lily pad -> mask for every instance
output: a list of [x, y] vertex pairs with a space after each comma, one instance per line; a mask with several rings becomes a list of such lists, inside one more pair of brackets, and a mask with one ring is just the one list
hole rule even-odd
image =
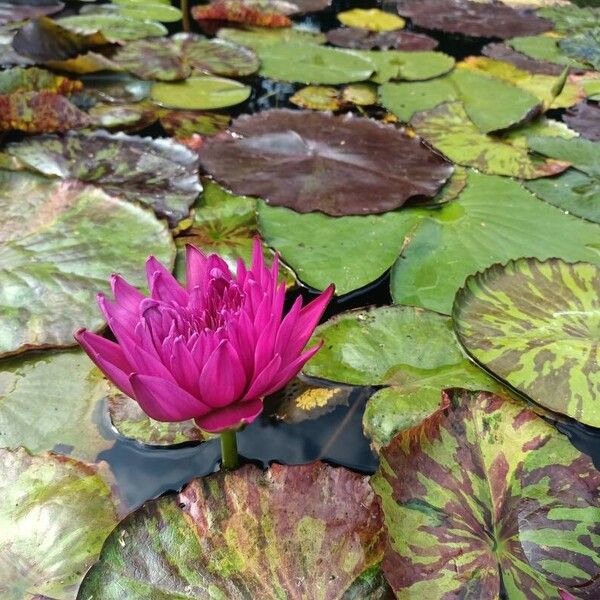
[[318, 327], [313, 336], [313, 340], [325, 340], [322, 349], [307, 365], [304, 370], [307, 375], [341, 383], [359, 385], [382, 385], [389, 386], [377, 393], [368, 401], [363, 420], [365, 432], [377, 448], [387, 444], [397, 432], [406, 427], [408, 419], [415, 426], [425, 417], [437, 411], [442, 401], [442, 390], [458, 387], [474, 390], [501, 392], [503, 388], [483, 371], [472, 364], [463, 353], [453, 333], [450, 318], [433, 312], [409, 306], [398, 305], [352, 311], [339, 314]]
[[[411, 304], [449, 314], [456, 293], [468, 275], [485, 269], [493, 264], [525, 256], [531, 256], [544, 260], [550, 257], [558, 257], [571, 261], [580, 260], [600, 264], [598, 253], [600, 226], [566, 214], [538, 199], [513, 180], [470, 173], [467, 185], [458, 198], [437, 210], [406, 212], [406, 218], [422, 218], [407, 239], [405, 248], [392, 270], [391, 290], [394, 301], [403, 304]], [[544, 224], [536, 228], [531, 224]]]
[[475, 37], [499, 38], [503, 39], [521, 35], [534, 35], [553, 29], [553, 23], [530, 12], [518, 11], [499, 3], [485, 4], [463, 0], [399, 0], [398, 5], [398, 11], [402, 16], [409, 17], [414, 25], [427, 29], [440, 30], [451, 33], [458, 33]]
[[31, 19], [60, 12], [64, 8], [64, 4], [60, 2], [52, 2], [37, 4], [32, 3], [30, 4], [10, 2], [4, 1], [0, 3], [0, 26], [8, 23], [22, 21], [27, 19]]
[[301, 29], [291, 28], [271, 28], [249, 27], [242, 29], [237, 29], [224, 27], [219, 29], [218, 34], [218, 38], [223, 39], [257, 50], [268, 46], [277, 45], [283, 43], [305, 43], [322, 44], [327, 40], [324, 34], [314, 32]]
[[166, 35], [168, 31], [164, 25], [155, 21], [134, 19], [121, 15], [112, 14], [100, 15], [78, 15], [63, 17], [56, 21], [60, 25], [77, 32], [86, 33], [101, 32], [108, 41], [115, 42], [130, 41], [149, 37]]
[[285, 12], [296, 12], [295, 7], [290, 11], [283, 10], [281, 5], [290, 6], [286, 3], [266, 2], [254, 2], [246, 0], [213, 0], [207, 4], [193, 6], [191, 12], [193, 18], [200, 22], [205, 21], [216, 21], [241, 23], [246, 25], [275, 28], [290, 27], [292, 22]]
[[126, 104], [96, 103], [88, 112], [94, 127], [105, 129], [117, 129], [132, 132], [143, 129], [153, 124], [158, 120], [159, 110], [156, 106], [147, 102], [138, 102], [140, 103]]
[[178, 139], [184, 139], [196, 134], [203, 136], [207, 136], [214, 135], [227, 128], [231, 121], [230, 115], [211, 112], [191, 111], [179, 111], [173, 110], [163, 112], [160, 117], [160, 123], [163, 128], [169, 135]]
[[595, 28], [600, 18], [600, 8], [589, 6], [577, 6], [571, 2], [567, 5], [561, 6], [542, 7], [537, 13], [552, 21], [556, 31], [563, 33], [578, 33], [586, 30]]
[[261, 64], [260, 74], [264, 77], [282, 81], [298, 82], [308, 84], [337, 84], [367, 80], [374, 71], [374, 65], [367, 59], [351, 51], [321, 46], [311, 43], [286, 42], [257, 48]]
[[271, 204], [288, 206], [299, 212], [321, 211], [335, 216], [386, 212], [399, 207], [410, 198], [434, 196], [452, 172], [452, 166], [442, 158], [425, 147], [420, 140], [394, 128], [368, 119], [347, 115], [339, 117], [316, 112], [308, 113], [286, 110], [269, 110], [253, 116], [243, 116], [235, 120], [230, 129], [232, 135], [222, 138], [209, 138], [200, 151], [202, 167], [235, 193], [261, 197]]
[[201, 190], [197, 174], [198, 160], [196, 154], [173, 140], [145, 138], [99, 131], [91, 134], [71, 133], [63, 137], [53, 136], [40, 136], [7, 146], [7, 152], [16, 157], [27, 167], [48, 176], [79, 180], [99, 185], [109, 194], [145, 204], [153, 208], [158, 215], [167, 218], [172, 227], [188, 215], [191, 206]]
[[15, 447], [23, 446], [33, 453], [55, 450], [81, 460], [94, 461], [100, 452], [112, 446], [114, 441], [103, 436], [100, 430], [103, 404], [109, 393], [109, 386], [106, 380], [81, 351], [64, 351], [30, 355], [3, 360], [0, 367], [0, 447]]
[[394, 49], [405, 51], [420, 50], [432, 50], [437, 47], [438, 43], [435, 39], [424, 34], [420, 34], [398, 30], [390, 31], [371, 31], [367, 29], [344, 27], [329, 30], [326, 34], [327, 41], [334, 46], [353, 49], [379, 49], [383, 50]]
[[563, 119], [571, 129], [575, 130], [583, 137], [592, 141], [600, 142], [600, 107], [597, 103], [589, 102], [582, 102], [568, 110], [563, 117]]
[[510, 39], [507, 43], [514, 49], [534, 59], [545, 61], [559, 65], [568, 66], [576, 70], [585, 70], [589, 68], [585, 63], [567, 56], [559, 49], [558, 44], [559, 37], [543, 36], [521, 36]]
[[600, 427], [600, 351], [597, 341], [597, 330], [600, 314], [600, 268], [590, 263], [567, 263], [559, 259], [550, 259], [544, 262], [529, 258], [512, 261], [505, 265], [495, 265], [483, 272], [469, 277], [456, 297], [453, 308], [453, 318], [456, 334], [467, 352], [483, 366], [540, 405], [594, 427]]
[[0, 94], [7, 95], [19, 92], [48, 91], [61, 94], [69, 94], [81, 91], [84, 85], [79, 81], [73, 80], [66, 77], [54, 74], [48, 70], [35, 67], [28, 68], [16, 67], [0, 72]]
[[337, 111], [343, 106], [343, 102], [340, 92], [337, 88], [329, 86], [307, 86], [297, 91], [294, 95], [290, 97], [289, 101], [293, 104], [300, 107], [314, 110], [333, 111]]
[[120, 6], [119, 13], [126, 17], [141, 20], [152, 20], [163, 23], [167, 23], [176, 22], [182, 19], [182, 13], [180, 9], [174, 6], [155, 2], [145, 2], [143, 3], [129, 3]]
[[0, 304], [3, 308], [3, 318], [0, 322], [0, 355], [13, 354], [33, 348], [74, 345], [73, 331], [83, 326], [96, 331], [104, 325], [95, 305], [96, 291], [108, 291], [107, 277], [117, 268], [132, 284], [145, 285], [140, 265], [149, 254], [154, 254], [169, 264], [174, 256], [174, 249], [167, 227], [155, 220], [154, 215], [135, 205], [107, 196], [102, 190], [76, 182], [50, 180], [29, 172], [2, 172], [0, 176]]
[[586, 31], [586, 32], [559, 40], [559, 48], [569, 56], [582, 61], [590, 65], [595, 69], [600, 70], [600, 27]]
[[374, 8], [368, 9], [357, 8], [340, 12], [336, 16], [341, 23], [349, 27], [356, 28], [360, 28], [372, 31], [389, 31], [401, 29], [405, 26], [405, 20], [401, 18], [397, 15]]
[[493, 59], [510, 63], [519, 69], [527, 71], [533, 74], [540, 74], [557, 76], [561, 74], [563, 69], [560, 65], [547, 61], [532, 58], [523, 53], [516, 50], [504, 43], [490, 43], [483, 47], [482, 54]]
[[222, 598], [237, 600], [256, 598], [271, 600], [282, 598], [341, 598], [363, 574], [376, 566], [382, 557], [381, 513], [366, 477], [342, 468], [336, 468], [320, 463], [291, 467], [274, 464], [267, 472], [249, 465], [230, 473], [219, 473], [191, 481], [181, 493], [150, 502], [124, 520], [106, 542], [100, 560], [87, 575], [80, 590], [80, 597], [98, 600], [134, 600], [160, 597], [164, 600]]
[[501, 589], [508, 600], [561, 600], [559, 588], [572, 591], [579, 598], [595, 598], [600, 567], [597, 542], [600, 531], [600, 506], [597, 491], [600, 484], [600, 475], [589, 458], [575, 449], [568, 439], [520, 403], [485, 393], [475, 394], [462, 392], [453, 396], [447, 407], [418, 426], [402, 431], [381, 454], [381, 466], [371, 482], [382, 503], [387, 530], [388, 546], [383, 568], [397, 598], [404, 600], [418, 595], [429, 600], [472, 597], [489, 600], [501, 597]]
[[157, 83], [152, 86], [151, 93], [151, 98], [160, 105], [169, 108], [189, 110], [201, 110], [218, 109], [239, 104], [245, 101], [250, 97], [251, 91], [250, 87], [234, 80], [224, 78], [207, 76], [188, 77], [185, 81], [174, 83]]
[[50, 454], [30, 455], [24, 448], [16, 450], [0, 449], [0, 548], [2, 555], [0, 594], [7, 600], [18, 600], [36, 595], [48, 596], [58, 600], [72, 600], [86, 571], [97, 559], [105, 539], [117, 524], [118, 517], [110, 485], [110, 476], [105, 465], [93, 466], [66, 457]]

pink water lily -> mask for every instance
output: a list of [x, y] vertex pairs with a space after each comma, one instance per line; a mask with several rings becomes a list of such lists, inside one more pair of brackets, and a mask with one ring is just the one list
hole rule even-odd
[[283, 387], [319, 349], [319, 344], [303, 351], [333, 294], [333, 285], [305, 307], [299, 297], [284, 315], [285, 284], [278, 284], [278, 260], [276, 256], [271, 270], [265, 266], [261, 244], [256, 239], [250, 269], [239, 259], [236, 274], [232, 274], [225, 261], [215, 254], [207, 256], [193, 246], [186, 247], [186, 287], [181, 286], [170, 272], [154, 256], [148, 259], [146, 266], [150, 298], [146, 297], [117, 274], [111, 278], [114, 302], [99, 293], [97, 301], [118, 343], [83, 329], [74, 336], [93, 361], [120, 390], [137, 401], [146, 414], [156, 420], [169, 422], [193, 419], [204, 430], [218, 433], [253, 421], [262, 411], [264, 397]]

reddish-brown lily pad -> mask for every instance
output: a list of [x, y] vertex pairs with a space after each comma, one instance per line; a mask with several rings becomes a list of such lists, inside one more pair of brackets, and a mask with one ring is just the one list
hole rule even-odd
[[359, 599], [382, 600], [390, 595], [382, 584], [378, 593], [366, 593], [364, 583], [375, 578], [383, 553], [383, 537], [381, 529], [381, 510], [365, 476], [318, 462], [300, 466], [274, 465], [266, 472], [250, 464], [232, 472], [222, 472], [192, 481], [180, 494], [172, 494], [148, 503], [123, 521], [106, 541], [98, 563], [90, 570], [80, 589], [78, 598], [100, 600], [146, 600], [152, 598], [202, 600], [214, 599], [241, 600]]
[[400, 15], [410, 18], [414, 25], [428, 29], [441, 30], [446, 32], [463, 34], [475, 37], [484, 37], [505, 39], [517, 36], [534, 35], [553, 29], [553, 24], [550, 20], [539, 17], [530, 11], [517, 11], [503, 4], [497, 3], [492, 4], [472, 2], [468, 0], [399, 0], [398, 5], [398, 11]]
[[566, 113], [563, 118], [569, 127], [580, 133], [582, 137], [586, 138], [593, 141], [600, 141], [600, 107], [598, 103], [590, 102], [583, 102], [571, 108]]
[[235, 193], [261, 197], [271, 204], [285, 206], [304, 213], [318, 211], [335, 216], [386, 212], [400, 207], [410, 198], [432, 197], [451, 175], [453, 168], [449, 162], [425, 146], [418, 137], [411, 137], [401, 130], [364, 118], [351, 115], [335, 116], [325, 113], [309, 113], [287, 110], [269, 110], [253, 116], [243, 116], [235, 120], [228, 135], [220, 135], [207, 140], [200, 152], [202, 167]]
[[335, 46], [354, 49], [395, 49], [407, 51], [414, 50], [431, 50], [437, 47], [438, 43], [435, 39], [424, 34], [420, 34], [398, 30], [377, 32], [365, 29], [345, 27], [329, 30], [326, 34], [328, 42]]

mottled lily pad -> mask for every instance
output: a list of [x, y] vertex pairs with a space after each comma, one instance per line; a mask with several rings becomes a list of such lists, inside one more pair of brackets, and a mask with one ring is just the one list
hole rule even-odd
[[[99, 561], [86, 576], [78, 597], [102, 600], [138, 600], [160, 597], [165, 600], [220, 598], [231, 600], [297, 598], [340, 599], [362, 574], [377, 566], [382, 557], [381, 513], [366, 477], [342, 468], [336, 468], [320, 463], [291, 467], [274, 464], [267, 472], [250, 465], [229, 473], [223, 472], [194, 480], [179, 494], [166, 496], [148, 503], [123, 521], [106, 542]], [[376, 595], [372, 600], [383, 599], [384, 595]]]
[[582, 33], [562, 39], [558, 43], [561, 50], [569, 56], [586, 63], [595, 69], [600, 70], [600, 27], [596, 27], [595, 29], [591, 29]]
[[[600, 264], [598, 253], [600, 226], [566, 214], [538, 199], [513, 180], [471, 173], [465, 188], [458, 198], [436, 210], [427, 211], [407, 240], [401, 256], [392, 269], [392, 297], [397, 303], [417, 305], [449, 315], [456, 292], [463, 284], [467, 276], [497, 263], [530, 255], [543, 260], [555, 256], [568, 260], [580, 260]], [[406, 218], [416, 218], [409, 211]]]
[[463, 353], [452, 331], [450, 318], [433, 312], [409, 306], [399, 305], [347, 312], [336, 316], [317, 328], [314, 334], [314, 340], [324, 340], [324, 346], [305, 368], [305, 374], [337, 382], [358, 385], [382, 385], [387, 386], [368, 401], [363, 420], [365, 432], [377, 448], [387, 444], [397, 432], [410, 425], [417, 425], [425, 417], [437, 411], [441, 404], [443, 389], [459, 387], [467, 389], [500, 392], [503, 388], [488, 375], [469, 361]]
[[595, 427], [600, 427], [600, 351], [597, 341], [597, 330], [600, 314], [600, 268], [590, 263], [566, 263], [558, 258], [541, 262], [535, 259], [520, 259], [504, 265], [495, 265], [483, 272], [469, 277], [456, 297], [453, 308], [453, 319], [457, 336], [470, 355], [486, 368], [540, 405]]
[[137, 131], [145, 128], [156, 122], [159, 116], [159, 109], [154, 105], [148, 102], [138, 102], [140, 103], [126, 104], [98, 103], [93, 106], [88, 112], [94, 127], [105, 129], [116, 129], [131, 132]]
[[371, 31], [367, 29], [345, 27], [341, 27], [330, 30], [326, 33], [328, 42], [335, 46], [353, 49], [379, 49], [383, 50], [394, 49], [405, 51], [420, 50], [433, 50], [438, 44], [437, 40], [424, 34], [420, 34], [398, 30], [392, 31]]
[[518, 11], [499, 3], [489, 4], [483, 4], [466, 0], [399, 0], [398, 5], [398, 12], [403, 16], [409, 17], [414, 25], [424, 28], [478, 37], [499, 38], [503, 39], [521, 35], [534, 35], [553, 29], [553, 23], [548, 20], [524, 11]]
[[293, 28], [270, 28], [248, 27], [243, 29], [224, 28], [220, 28], [218, 32], [218, 38], [225, 39], [238, 44], [244, 46], [258, 50], [265, 47], [285, 43], [304, 43], [323, 44], [327, 40], [324, 34]]
[[[192, 6], [191, 15], [199, 22], [207, 21], [233, 22], [254, 26], [277, 28], [290, 27], [292, 23], [286, 13], [295, 12], [294, 6], [284, 2], [264, 2], [248, 0], [213, 0], [207, 4]], [[285, 10], [291, 5], [293, 10]]]
[[552, 21], [556, 31], [563, 33], [576, 33], [595, 28], [600, 18], [600, 7], [585, 6], [579, 7], [572, 3], [562, 6], [542, 7], [537, 13]]
[[354, 28], [360, 28], [372, 31], [389, 31], [401, 29], [405, 26], [405, 20], [401, 18], [397, 15], [374, 8], [368, 9], [357, 8], [340, 12], [336, 15], [337, 19], [344, 25]]
[[101, 431], [104, 402], [109, 392], [109, 385], [103, 376], [81, 351], [64, 351], [30, 355], [3, 360], [0, 364], [0, 447], [27, 447], [30, 452], [59, 451], [81, 460], [94, 461], [100, 452], [112, 446], [113, 440]]
[[70, 458], [51, 454], [31, 455], [24, 449], [12, 450], [1, 448], [0, 455], [0, 548], [3, 557], [0, 566], [0, 596], [8, 600], [18, 600], [39, 596], [62, 600], [70, 600], [76, 597], [78, 586], [87, 570], [97, 559], [105, 539], [117, 524], [118, 516], [110, 485], [111, 480], [106, 465], [95, 466], [81, 463]]
[[99, 131], [92, 134], [71, 133], [64, 137], [52, 136], [40, 136], [9, 145], [6, 150], [21, 161], [29, 168], [45, 175], [94, 183], [102, 187], [107, 193], [151, 206], [159, 216], [166, 217], [172, 227], [187, 216], [191, 206], [201, 190], [197, 174], [198, 162], [197, 155], [182, 145], [169, 139], [153, 139]]
[[95, 305], [96, 291], [108, 291], [108, 276], [116, 269], [133, 284], [145, 285], [144, 276], [140, 266], [149, 254], [154, 254], [169, 264], [174, 256], [174, 249], [167, 227], [156, 220], [153, 214], [133, 204], [112, 198], [99, 189], [70, 181], [50, 180], [29, 172], [10, 172], [0, 171], [0, 304], [3, 308], [3, 318], [0, 322], [0, 355], [12, 354], [33, 348], [74, 345], [73, 332], [83, 326], [93, 330], [99, 330], [104, 324]]
[[15, 67], [0, 72], [0, 94], [4, 95], [18, 92], [49, 91], [62, 94], [69, 94], [81, 91], [84, 85], [79, 81], [70, 79], [61, 75], [57, 75], [45, 69], [34, 67], [29, 68]]
[[214, 135], [227, 128], [231, 121], [230, 115], [211, 112], [193, 111], [180, 111], [172, 110], [170, 111], [165, 111], [160, 116], [160, 123], [163, 128], [169, 135], [178, 139], [184, 139], [196, 134], [203, 136], [207, 136]]
[[299, 212], [321, 211], [335, 216], [384, 212], [399, 207], [410, 198], [434, 195], [452, 173], [452, 166], [442, 158], [425, 147], [420, 140], [394, 128], [371, 120], [347, 115], [339, 117], [316, 112], [308, 114], [289, 110], [270, 110], [251, 116], [243, 116], [235, 120], [231, 128], [232, 136], [207, 139], [200, 153], [202, 166], [219, 181], [236, 193], [261, 197], [271, 204], [288, 206]]
[[501, 597], [501, 589], [508, 600], [561, 600], [559, 588], [572, 591], [578, 598], [590, 600], [596, 596], [600, 564], [597, 539], [600, 533], [599, 472], [588, 457], [576, 450], [567, 438], [520, 403], [485, 393], [475, 394], [463, 392], [453, 396], [447, 407], [416, 427], [403, 431], [382, 451], [380, 469], [371, 481], [382, 502], [388, 536], [384, 571], [397, 597], [404, 600], [418, 596], [432, 600], [469, 597], [491, 600]]
[[592, 141], [600, 142], [600, 106], [594, 102], [582, 102], [568, 110], [563, 117], [563, 119], [571, 129], [575, 130], [583, 137]]
[[77, 32], [86, 33], [101, 32], [108, 41], [116, 42], [130, 41], [149, 37], [166, 35], [168, 31], [165, 26], [158, 22], [154, 21], [134, 19], [122, 15], [110, 14], [103, 15], [93, 14], [91, 15], [78, 15], [63, 17], [57, 20], [60, 25]]

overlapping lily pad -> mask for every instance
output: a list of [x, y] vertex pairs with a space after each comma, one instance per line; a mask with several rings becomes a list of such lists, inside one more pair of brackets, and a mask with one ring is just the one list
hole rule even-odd
[[467, 279], [464, 287], [457, 295], [453, 309], [453, 319], [456, 332], [465, 349], [482, 365], [542, 406], [600, 428], [600, 352], [597, 341], [597, 330], [600, 319], [600, 269], [591, 263], [567, 263], [556, 258], [543, 262], [533, 259], [520, 259], [504, 265], [496, 265]]
[[196, 111], [164, 111], [160, 118], [160, 124], [170, 136], [180, 139], [184, 139], [196, 134], [204, 136], [213, 135], [227, 128], [232, 119], [228, 115], [219, 113]]
[[365, 29], [345, 27], [330, 30], [326, 33], [328, 42], [335, 46], [353, 49], [379, 49], [383, 50], [394, 49], [405, 51], [420, 50], [433, 50], [438, 44], [437, 40], [424, 34], [420, 34], [399, 30], [378, 32]]
[[583, 102], [569, 109], [564, 116], [563, 119], [571, 129], [575, 130], [583, 137], [592, 141], [600, 142], [600, 106], [594, 102]]
[[248, 25], [275, 28], [290, 27], [292, 23], [287, 14], [295, 12], [295, 6], [289, 3], [273, 1], [268, 2], [241, 0], [213, 0], [207, 4], [192, 7], [191, 15], [200, 23], [211, 21], [240, 23]]
[[579, 34], [559, 40], [559, 48], [569, 56], [582, 61], [590, 65], [595, 69], [600, 69], [600, 27], [596, 27]]
[[338, 20], [343, 24], [349, 27], [366, 29], [372, 31], [389, 31], [401, 29], [405, 26], [405, 21], [397, 15], [374, 8], [368, 9], [357, 8], [340, 12], [336, 15]]
[[240, 45], [252, 48], [256, 50], [269, 46], [285, 43], [305, 43], [322, 44], [327, 40], [324, 34], [301, 29], [289, 28], [271, 28], [249, 27], [242, 29], [227, 28], [226, 27], [218, 29], [218, 38], [229, 40]]
[[399, 207], [410, 198], [434, 196], [453, 171], [450, 164], [424, 146], [419, 139], [372, 120], [349, 115], [338, 117], [321, 113], [304, 113], [286, 110], [269, 110], [258, 115], [238, 117], [230, 129], [233, 135], [221, 138], [211, 138], [205, 142], [200, 154], [202, 166], [219, 181], [236, 193], [261, 197], [271, 204], [288, 206], [299, 212], [321, 211], [333, 215], [379, 213]]
[[159, 110], [154, 104], [147, 102], [141, 102], [137, 103], [125, 104], [97, 103], [87, 112], [90, 118], [94, 127], [102, 129], [116, 129], [130, 132], [134, 132], [145, 128], [156, 122], [159, 116]]
[[274, 600], [281, 598], [312, 598], [337, 599], [342, 597], [384, 599], [385, 589], [373, 596], [353, 595], [350, 590], [375, 570], [382, 557], [381, 513], [366, 477], [321, 463], [289, 467], [274, 464], [266, 473], [250, 464], [232, 473], [220, 473], [192, 481], [181, 493], [150, 502], [123, 521], [106, 542], [99, 561], [87, 575], [79, 594], [80, 599], [93, 596], [95, 600], [122, 600], [124, 594], [131, 600], [159, 597], [170, 600], [183, 597], [201, 600], [209, 597], [236, 600], [251, 598]]
[[324, 346], [305, 368], [305, 372], [309, 375], [333, 381], [357, 385], [386, 385], [384, 389], [376, 393], [368, 402], [363, 421], [365, 432], [377, 448], [387, 444], [398, 431], [420, 422], [440, 408], [443, 389], [460, 387], [476, 391], [480, 390], [500, 392], [503, 388], [483, 371], [472, 364], [461, 351], [452, 331], [450, 318], [442, 315], [414, 307], [398, 305], [347, 312], [334, 317], [318, 328], [313, 336], [315, 340], [324, 339]]
[[472, 597], [489, 600], [499, 598], [502, 590], [508, 600], [561, 599], [559, 588], [590, 600], [596, 596], [600, 564], [598, 549], [600, 510], [598, 494], [600, 475], [589, 458], [575, 449], [566, 438], [520, 403], [485, 393], [475, 395], [465, 392], [453, 396], [448, 406], [420, 425], [401, 432], [381, 454], [381, 467], [371, 482], [382, 502], [388, 536], [384, 571], [398, 599], [408, 599], [418, 595], [429, 600]]
[[[401, 256], [392, 269], [391, 289], [394, 300], [399, 303], [416, 305], [450, 314], [455, 293], [463, 284], [467, 276], [497, 263], [525, 256], [537, 257], [542, 260], [553, 256], [572, 261], [581, 260], [599, 264], [598, 249], [600, 226], [566, 214], [538, 199], [513, 180], [470, 173], [466, 188], [457, 199], [434, 211], [415, 212], [422, 220], [407, 239]], [[406, 217], [415, 219], [408, 211]]]
[[198, 160], [194, 153], [175, 141], [114, 134], [99, 131], [92, 134], [80, 134], [72, 133], [64, 137], [52, 136], [40, 136], [9, 145], [6, 150], [21, 161], [27, 167], [48, 176], [79, 180], [96, 184], [102, 187], [107, 193], [152, 207], [159, 216], [166, 217], [172, 227], [187, 216], [191, 206], [201, 190], [197, 174]]
[[584, 70], [588, 68], [584, 62], [569, 57], [559, 49], [558, 43], [559, 39], [554, 36], [519, 36], [509, 40], [507, 43], [516, 50], [534, 59], [545, 61], [559, 65], [568, 66], [577, 70]]
[[169, 264], [174, 256], [174, 249], [166, 226], [158, 222], [151, 213], [135, 205], [108, 196], [99, 189], [77, 182], [50, 180], [29, 172], [2, 172], [0, 176], [0, 303], [3, 307], [3, 318], [0, 322], [0, 355], [13, 354], [32, 348], [74, 345], [73, 332], [83, 326], [96, 330], [104, 326], [94, 302], [96, 292], [108, 289], [108, 276], [117, 268], [130, 281], [138, 285], [146, 284], [140, 266], [149, 254], [154, 254]]
[[88, 568], [95, 562], [106, 538], [118, 522], [117, 510], [111, 491], [109, 474], [105, 465], [93, 466], [65, 457], [50, 454], [30, 455], [24, 448], [16, 450], [0, 449], [0, 549], [2, 556], [0, 564], [0, 595], [7, 600], [47, 596], [56, 600], [72, 600], [77, 595], [77, 588]]
[[166, 35], [168, 31], [166, 27], [157, 21], [135, 19], [121, 15], [104, 14], [106, 15], [91, 14], [93, 15], [76, 15], [63, 17], [57, 20], [60, 25], [77, 32], [86, 33], [101, 32], [108, 41], [115, 42], [130, 41], [149, 37]]
[[560, 6], [542, 7], [537, 13], [552, 21], [555, 29], [562, 33], [576, 33], [595, 28], [600, 18], [600, 8], [591, 6], [584, 6], [580, 7], [570, 2], [568, 5]]
[[500, 43], [490, 43], [483, 47], [482, 54], [493, 59], [507, 62], [518, 68], [534, 74], [541, 74], [557, 76], [561, 74], [562, 70], [561, 65], [546, 61], [532, 58], [512, 48], [506, 44]]

